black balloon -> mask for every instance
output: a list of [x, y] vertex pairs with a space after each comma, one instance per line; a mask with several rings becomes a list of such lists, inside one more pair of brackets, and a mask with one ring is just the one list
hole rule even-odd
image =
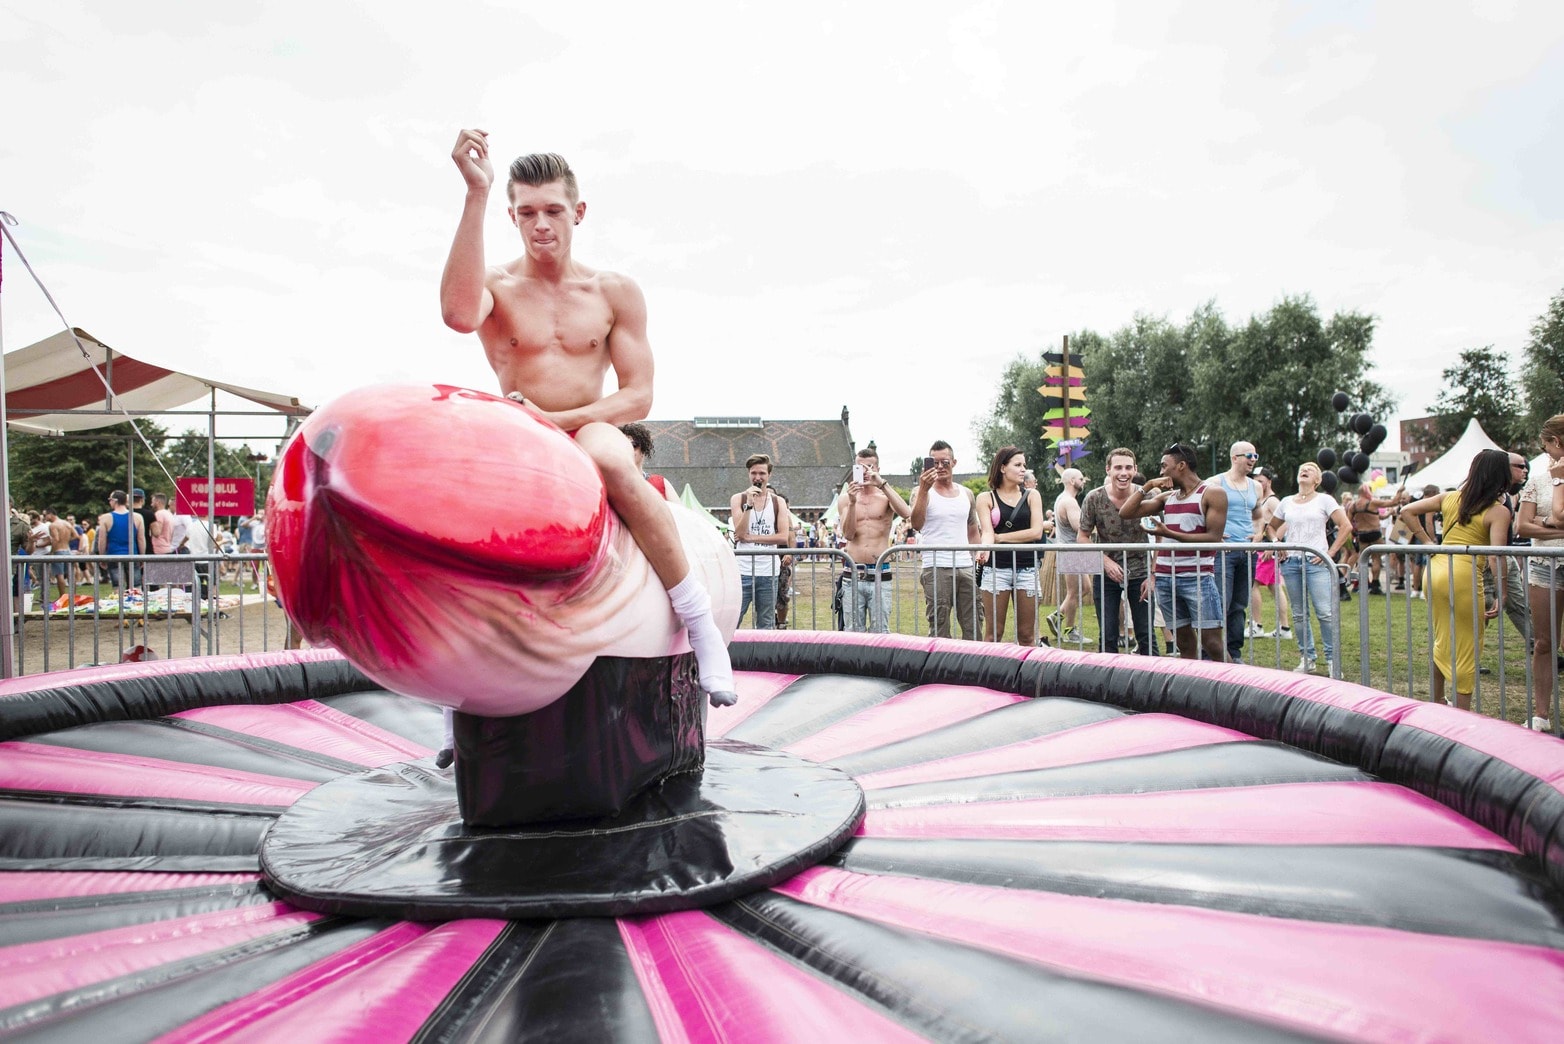
[[1329, 472], [1336, 466], [1337, 456], [1335, 450], [1328, 447], [1319, 449], [1316, 459], [1316, 461], [1324, 472]]
[[1363, 436], [1361, 447], [1365, 452], [1371, 453], [1377, 450], [1389, 434], [1383, 424], [1377, 424], [1372, 427], [1367, 435]]
[[1338, 479], [1337, 474], [1333, 471], [1324, 471], [1321, 477], [1320, 488], [1324, 493], [1334, 493], [1338, 486]]
[[1331, 402], [1335, 411], [1342, 412], [1346, 410], [1349, 404], [1349, 398], [1346, 392], [1337, 391], [1333, 396]]
[[1369, 455], [1363, 452], [1359, 452], [1352, 455], [1349, 462], [1352, 469], [1360, 474], [1367, 474], [1371, 468], [1371, 461]]
[[1344, 465], [1338, 467], [1335, 473], [1339, 478], [1342, 483], [1349, 486], [1358, 483], [1359, 479], [1359, 475], [1357, 471], [1348, 465]]
[[1375, 423], [1372, 417], [1366, 413], [1359, 413], [1354, 415], [1351, 421], [1351, 427], [1353, 431], [1360, 435], [1367, 434]]

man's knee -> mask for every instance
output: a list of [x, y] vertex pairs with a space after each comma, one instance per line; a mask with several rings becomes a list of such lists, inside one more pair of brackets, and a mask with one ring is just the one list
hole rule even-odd
[[613, 478], [640, 478], [629, 441], [620, 430], [604, 422], [592, 422], [579, 429], [575, 434], [575, 440], [594, 463], [607, 481]]

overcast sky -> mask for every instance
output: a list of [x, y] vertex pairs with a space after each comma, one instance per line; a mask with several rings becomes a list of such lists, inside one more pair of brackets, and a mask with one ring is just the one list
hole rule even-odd
[[[1141, 311], [1179, 321], [1210, 299], [1236, 324], [1287, 295], [1312, 293], [1322, 313], [1352, 309], [1377, 315], [1375, 376], [1399, 397], [1401, 415], [1422, 415], [1460, 350], [1492, 344], [1518, 362], [1530, 325], [1564, 284], [1564, 3], [724, 3], [417, 4], [280, 0], [248, 5], [0, 0], [0, 206], [22, 222], [13, 231], [72, 323], [131, 355], [321, 403], [356, 385], [401, 379], [495, 387], [477, 341], [441, 324], [436, 289], [463, 195], [449, 152], [460, 126], [487, 128], [497, 165], [524, 151], [561, 151], [575, 165], [589, 210], [575, 242], [580, 261], [633, 275], [646, 293], [658, 368], [654, 419], [741, 413], [776, 418], [832, 418], [847, 404], [858, 444], [873, 440], [897, 470], [936, 438], [951, 440], [965, 466], [979, 467], [971, 422], [987, 411], [1005, 363], [1082, 327], [1111, 332]], [[59, 325], [7, 247], [0, 329], [10, 350], [56, 332]], [[520, 252], [495, 191], [485, 235], [493, 262]]]

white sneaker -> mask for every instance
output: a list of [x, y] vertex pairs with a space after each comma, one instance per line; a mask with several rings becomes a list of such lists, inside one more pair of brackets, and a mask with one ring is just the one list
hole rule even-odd
[[1529, 728], [1534, 731], [1547, 732], [1552, 732], [1552, 725], [1550, 719], [1543, 718], [1539, 716], [1534, 716], [1530, 719]]
[[1317, 665], [1316, 660], [1306, 659], [1302, 659], [1297, 666], [1293, 669], [1293, 673], [1310, 674], [1315, 674]]
[[1276, 634], [1276, 636], [1284, 640], [1290, 641], [1294, 640], [1293, 630], [1289, 627], [1282, 627]]
[[1261, 638], [1270, 636], [1257, 621], [1251, 620], [1248, 625], [1246, 631], [1247, 636]]

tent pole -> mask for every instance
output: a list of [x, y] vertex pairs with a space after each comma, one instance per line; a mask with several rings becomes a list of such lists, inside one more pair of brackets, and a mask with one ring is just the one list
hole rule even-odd
[[[13, 603], [13, 586], [16, 576], [9, 530], [12, 503], [9, 491], [8, 446], [8, 424], [5, 408], [5, 384], [3, 350], [3, 322], [0, 322], [0, 491], [3, 495], [6, 511], [5, 524], [7, 528], [4, 553], [5, 581], [0, 586], [0, 615], [4, 621], [3, 644], [0, 644], [0, 677], [11, 678], [16, 676], [15, 662], [17, 626]], [[4, 244], [0, 243], [0, 253]]]

